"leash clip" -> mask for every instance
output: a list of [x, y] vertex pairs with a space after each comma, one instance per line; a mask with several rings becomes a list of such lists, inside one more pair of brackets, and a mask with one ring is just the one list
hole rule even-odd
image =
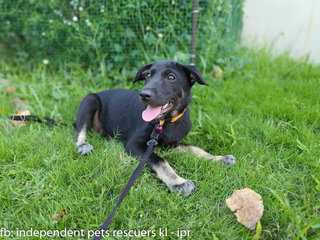
[[147, 146], [151, 145], [152, 143], [153, 146], [157, 146], [158, 145], [158, 141], [157, 140], [153, 138], [154, 139], [152, 139], [147, 142]]
[[[155, 143], [156, 141], [155, 147], [158, 143], [158, 141], [157, 141], [163, 129], [163, 126], [162, 126], [164, 122], [163, 120], [163, 122], [155, 126], [151, 134], [150, 139], [147, 143], [147, 145], [150, 145], [151, 143], [151, 141]], [[151, 140], [155, 140], [155, 142], [153, 141]]]

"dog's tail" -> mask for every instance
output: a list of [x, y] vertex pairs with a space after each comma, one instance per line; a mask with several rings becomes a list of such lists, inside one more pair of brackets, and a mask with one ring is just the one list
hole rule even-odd
[[41, 118], [37, 115], [11, 115], [13, 116], [8, 116], [9, 119], [17, 121], [33, 121], [43, 123], [48, 123], [55, 126], [61, 125], [64, 126], [68, 125], [62, 122], [57, 122], [54, 120], [50, 118], [46, 117]]

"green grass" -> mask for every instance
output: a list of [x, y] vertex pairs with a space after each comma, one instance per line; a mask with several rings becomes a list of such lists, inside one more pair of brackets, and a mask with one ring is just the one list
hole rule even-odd
[[[194, 86], [191, 107], [193, 128], [184, 142], [198, 146], [214, 154], [232, 154], [240, 159], [234, 166], [225, 166], [200, 159], [187, 153], [175, 153], [168, 149], [156, 149], [158, 153], [166, 158], [178, 174], [195, 182], [198, 191], [188, 198], [170, 193], [165, 185], [155, 178], [155, 174], [145, 169], [118, 210], [110, 226], [111, 229], [156, 230], [168, 228], [168, 239], [179, 239], [174, 233], [177, 229], [190, 230], [190, 236], [183, 239], [252, 239], [255, 234], [238, 223], [233, 213], [227, 208], [225, 201], [235, 189], [249, 187], [262, 196], [265, 210], [261, 222], [262, 230], [261, 239], [320, 239], [320, 68], [301, 61], [293, 61], [284, 56], [274, 59], [264, 52], [246, 54], [248, 61], [243, 68], [234, 71], [226, 81], [213, 79], [210, 74], [203, 74], [211, 87]], [[56, 230], [73, 229], [96, 230], [106, 218], [116, 202], [119, 195], [137, 164], [136, 160], [125, 153], [122, 144], [113, 140], [106, 140], [93, 133], [89, 135], [89, 142], [94, 146], [95, 152], [88, 156], [79, 156], [74, 144], [75, 132], [71, 124], [67, 127], [57, 128], [44, 124], [32, 123], [25, 127], [14, 127], [6, 116], [17, 112], [10, 101], [17, 96], [25, 98], [32, 113], [50, 117], [70, 123], [74, 121], [78, 105], [87, 93], [113, 87], [121, 87], [139, 89], [141, 85], [131, 86], [132, 72], [113, 72], [111, 78], [103, 78], [90, 70], [83, 70], [76, 66], [61, 67], [57, 72], [44, 65], [32, 68], [0, 62], [0, 77], [8, 80], [18, 90], [12, 94], [7, 94], [4, 88], [0, 89], [0, 226], [11, 230], [20, 229]], [[65, 208], [66, 214], [59, 223], [54, 216]]]

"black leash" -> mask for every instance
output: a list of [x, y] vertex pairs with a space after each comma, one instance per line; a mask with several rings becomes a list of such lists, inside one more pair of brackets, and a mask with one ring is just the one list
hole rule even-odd
[[151, 155], [153, 151], [153, 150], [158, 143], [158, 138], [160, 134], [162, 131], [162, 124], [160, 123], [154, 128], [149, 141], [147, 142], [147, 146], [148, 146], [146, 151], [139, 163], [139, 164], [131, 176], [127, 184], [121, 194], [116, 204], [116, 205], [111, 213], [96, 233], [93, 239], [94, 240], [98, 240], [102, 239], [118, 207], [126, 196], [138, 177], [146, 164]]
[[[163, 129], [164, 120], [161, 120], [160, 123], [155, 126], [151, 134], [150, 139], [147, 143], [147, 149], [145, 153], [130, 178], [127, 184], [123, 190], [116, 204], [116, 205], [111, 213], [102, 225], [98, 231], [95, 231], [95, 235], [93, 240], [99, 240], [103, 238], [110, 223], [117, 209], [123, 200], [126, 196], [140, 174], [150, 157], [152, 153], [154, 148], [158, 145], [158, 139]], [[42, 119], [37, 115], [14, 115], [12, 116], [8, 116], [9, 119], [19, 121], [26, 121], [47, 122], [52, 125], [58, 126], [58, 124], [63, 125], [67, 125], [63, 123], [57, 123], [52, 119], [45, 117]], [[173, 122], [177, 119], [182, 116], [185, 111], [176, 118], [171, 119], [171, 122]]]

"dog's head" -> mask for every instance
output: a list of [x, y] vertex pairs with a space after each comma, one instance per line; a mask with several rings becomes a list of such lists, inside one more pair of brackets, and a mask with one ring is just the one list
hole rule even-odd
[[177, 116], [189, 103], [191, 98], [191, 88], [194, 84], [196, 82], [203, 85], [208, 85], [201, 75], [197, 67], [190, 65], [183, 65], [175, 61], [161, 61], [159, 62], [152, 63], [143, 67], [138, 71], [134, 80], [134, 83], [138, 81], [145, 80], [145, 84], [140, 93], [140, 101], [145, 104], [147, 104], [147, 108], [142, 115], [143, 119], [148, 122], [164, 119]]

